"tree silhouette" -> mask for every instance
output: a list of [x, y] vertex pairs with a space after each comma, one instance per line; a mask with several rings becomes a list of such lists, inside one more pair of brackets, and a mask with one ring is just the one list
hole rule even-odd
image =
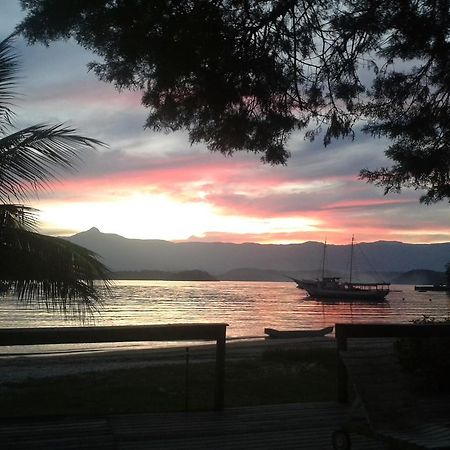
[[391, 142], [385, 153], [394, 163], [389, 167], [361, 171], [361, 178], [384, 187], [386, 192], [407, 186], [427, 191], [421, 201], [433, 202], [450, 197], [450, 119], [449, 3], [445, 0], [271, 0], [216, 0], [168, 1], [132, 0], [115, 2], [108, 0], [82, 0], [67, 2], [52, 0], [20, 0], [28, 14], [18, 28], [32, 42], [43, 42], [74, 37], [78, 43], [100, 55], [101, 61], [90, 66], [102, 80], [113, 82], [119, 89], [128, 88], [143, 90], [143, 104], [150, 110], [146, 125], [154, 129], [188, 129], [192, 142], [205, 142], [211, 150], [229, 154], [241, 150], [259, 153], [264, 161], [274, 164], [285, 163], [289, 155], [286, 147], [290, 135], [300, 128], [310, 140], [321, 135], [326, 146], [335, 138], [354, 135], [354, 128], [360, 128], [376, 136], [386, 136]]
[[[57, 178], [59, 172], [73, 169], [83, 152], [103, 144], [99, 141], [77, 135], [72, 129], [59, 125], [35, 125], [7, 134], [12, 127], [13, 118], [12, 103], [17, 72], [17, 57], [13, 51], [10, 37], [0, 43], [0, 290], [3, 294], [12, 292], [21, 300], [31, 304], [82, 316], [98, 307], [101, 299], [101, 289], [107, 288], [109, 272], [93, 252], [62, 239], [43, 235], [36, 232], [36, 210], [20, 203], [39, 190], [47, 188], [49, 180]], [[96, 280], [102, 280], [99, 286]]]

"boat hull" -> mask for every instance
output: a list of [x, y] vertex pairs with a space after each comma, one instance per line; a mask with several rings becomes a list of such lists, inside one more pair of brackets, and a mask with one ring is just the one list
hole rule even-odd
[[315, 282], [293, 279], [297, 283], [297, 287], [306, 291], [310, 297], [317, 299], [350, 300], [363, 301], [384, 301], [390, 289], [380, 289], [374, 287], [377, 285], [371, 285], [367, 284], [368, 289], [351, 287], [345, 284], [330, 286], [325, 286], [320, 282]]
[[417, 285], [414, 287], [415, 291], [422, 292], [434, 291], [437, 292], [448, 292], [450, 291], [450, 287], [446, 285]]
[[326, 335], [332, 333], [334, 327], [330, 326], [332, 327], [327, 327], [322, 329], [316, 330], [278, 330], [270, 328], [265, 328], [263, 332], [269, 336], [267, 337], [273, 338], [284, 339], [291, 338], [314, 337], [321, 337]]

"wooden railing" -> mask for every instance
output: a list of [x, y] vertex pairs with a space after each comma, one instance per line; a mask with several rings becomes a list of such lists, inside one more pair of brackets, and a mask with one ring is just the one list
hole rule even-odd
[[335, 334], [337, 343], [338, 357], [338, 372], [337, 379], [338, 401], [344, 403], [348, 401], [348, 374], [345, 366], [339, 356], [341, 351], [347, 351], [348, 338], [371, 338], [404, 337], [426, 338], [435, 337], [450, 337], [450, 324], [445, 324], [440, 323], [436, 324], [335, 324]]
[[216, 341], [216, 369], [214, 410], [223, 410], [224, 404], [224, 385], [225, 363], [226, 330], [227, 324], [221, 323], [213, 323], [211, 324], [188, 324], [154, 325], [122, 326], [69, 327], [21, 328], [6, 328], [0, 329], [0, 346], [58, 344], [85, 343], [126, 342], [151, 341], [193, 341], [197, 340]]

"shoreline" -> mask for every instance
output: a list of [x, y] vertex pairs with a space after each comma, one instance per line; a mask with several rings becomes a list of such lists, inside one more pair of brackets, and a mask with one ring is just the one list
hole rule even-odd
[[[125, 369], [178, 364], [185, 364], [188, 353], [190, 363], [215, 361], [215, 343], [208, 343], [202, 344], [189, 342], [184, 345], [178, 345], [173, 347], [139, 348], [127, 348], [112, 350], [93, 350], [59, 353], [10, 354], [0, 353], [0, 384], [19, 384], [31, 380], [84, 374]], [[226, 342], [226, 359], [245, 359], [256, 357], [265, 350], [274, 349], [330, 349], [336, 347], [334, 337], [324, 337], [280, 339], [255, 338], [243, 340], [234, 339]]]

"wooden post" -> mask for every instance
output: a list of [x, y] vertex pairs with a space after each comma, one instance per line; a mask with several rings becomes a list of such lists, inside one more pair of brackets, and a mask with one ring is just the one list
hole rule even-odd
[[189, 347], [186, 347], [185, 350], [185, 412], [189, 412], [189, 390], [190, 386], [189, 379]]
[[339, 327], [337, 323], [335, 331], [336, 335], [337, 349], [337, 380], [338, 398], [338, 402], [343, 403], [348, 403], [348, 375], [347, 370], [342, 360], [341, 356], [341, 352], [347, 350], [347, 337], [344, 328]]
[[214, 409], [217, 411], [222, 411], [224, 408], [225, 382], [225, 359], [226, 337], [226, 327], [224, 326], [220, 333], [220, 336], [217, 337], [216, 344], [216, 369], [215, 400]]

